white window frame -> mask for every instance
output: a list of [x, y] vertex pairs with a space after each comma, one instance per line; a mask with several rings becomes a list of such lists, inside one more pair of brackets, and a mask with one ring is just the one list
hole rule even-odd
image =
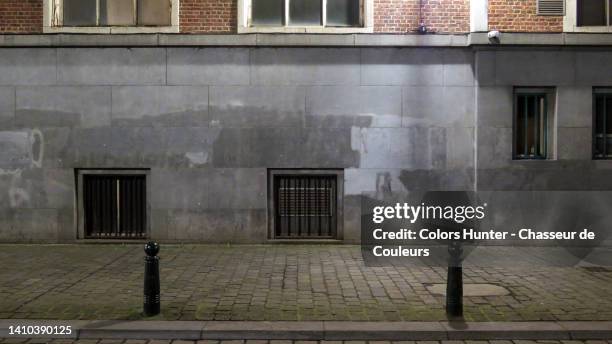
[[[612, 23], [608, 26], [577, 26], [577, 0], [566, 0], [566, 14], [563, 20], [563, 32], [589, 33], [608, 33], [612, 32]], [[606, 1], [606, 6], [608, 6], [610, 2]]]
[[179, 26], [179, 0], [171, 0], [171, 26], [116, 26], [94, 27], [66, 27], [62, 25], [63, 0], [43, 0], [43, 33], [81, 33], [104, 34], [127, 34], [150, 33], [178, 33], [180, 29]]
[[[237, 32], [240, 33], [334, 33], [338, 34], [345, 33], [373, 33], [373, 15], [374, 9], [373, 0], [360, 0], [360, 26], [352, 27], [327, 27], [325, 22], [326, 20], [326, 10], [327, 0], [322, 0], [322, 25], [310, 26], [303, 26], [287, 25], [288, 20], [285, 20], [284, 26], [251, 26], [251, 16], [252, 0], [238, 0], [238, 19]], [[285, 19], [288, 19], [288, 0], [285, 0]]]

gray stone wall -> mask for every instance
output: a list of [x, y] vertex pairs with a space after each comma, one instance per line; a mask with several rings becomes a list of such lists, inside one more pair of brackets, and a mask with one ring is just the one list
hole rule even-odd
[[372, 190], [457, 189], [473, 188], [474, 84], [471, 49], [434, 48], [378, 49], [356, 48], [22, 48], [0, 49], [0, 241], [69, 242], [76, 240], [76, 168], [150, 168], [151, 237], [160, 240], [194, 242], [265, 242], [268, 237], [267, 204], [267, 168], [332, 168], [345, 170], [344, 242], [359, 241], [359, 193]]
[[[480, 190], [612, 190], [612, 161], [592, 160], [593, 87], [612, 86], [612, 50], [597, 48], [569, 49], [565, 48], [500, 48], [495, 50], [487, 49], [476, 51], [477, 115], [477, 185]], [[553, 109], [554, 123], [550, 126], [553, 149], [552, 158], [544, 161], [528, 161], [512, 160], [513, 90], [515, 86], [551, 87], [554, 97]]]
[[[452, 48], [63, 48], [5, 48], [0, 50], [0, 242], [71, 242], [76, 240], [76, 168], [150, 168], [151, 238], [164, 241], [258, 243], [268, 240], [267, 201], [268, 168], [331, 168], [344, 170], [344, 242], [359, 242], [360, 193], [376, 191], [504, 189], [544, 188], [551, 189], [584, 188], [603, 189], [612, 183], [608, 161], [591, 161], [591, 87], [612, 85], [612, 52], [586, 49]], [[512, 95], [514, 86], [556, 86], [555, 143], [556, 159], [549, 161], [512, 161]]]

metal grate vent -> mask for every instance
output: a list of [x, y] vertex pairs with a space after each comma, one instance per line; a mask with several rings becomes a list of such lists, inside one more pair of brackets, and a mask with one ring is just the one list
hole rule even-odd
[[537, 0], [537, 15], [550, 16], [561, 16], [565, 15], [565, 0]]
[[334, 237], [336, 231], [337, 179], [336, 175], [320, 175], [299, 174], [295, 175], [274, 175], [275, 205], [275, 238], [294, 238], [298, 237], [313, 238], [329, 238]]
[[84, 228], [86, 238], [131, 239], [140, 239], [146, 237], [146, 181], [144, 175], [84, 175], [83, 180], [83, 194]]
[[331, 200], [333, 191], [331, 186], [325, 187], [285, 187], [279, 188], [279, 210], [280, 216], [332, 216], [333, 213]]

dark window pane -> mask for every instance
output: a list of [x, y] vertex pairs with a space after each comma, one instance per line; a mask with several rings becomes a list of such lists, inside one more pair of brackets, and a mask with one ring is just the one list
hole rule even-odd
[[536, 104], [535, 97], [531, 96], [527, 96], [527, 113], [526, 128], [525, 128], [527, 140], [527, 155], [531, 156], [535, 154], [535, 131], [534, 133], [536, 122]]
[[171, 26], [171, 0], [138, 0], [138, 24], [145, 26]]
[[546, 130], [547, 126], [546, 119], [546, 100], [544, 96], [537, 96], [538, 104], [538, 110], [537, 117], [538, 123], [537, 138], [536, 136], [537, 144], [536, 155], [540, 157], [546, 157]]
[[133, 0], [100, 0], [100, 12], [99, 17], [101, 26], [135, 26], [135, 21], [134, 13], [135, 9]]
[[96, 11], [96, 0], [64, 0], [63, 5], [63, 26], [96, 26], [96, 20], [97, 16]]
[[605, 117], [606, 115], [605, 121], [606, 133], [608, 134], [612, 134], [612, 95], [607, 95], [606, 97], [605, 110]]
[[602, 134], [604, 131], [604, 105], [605, 97], [601, 95], [597, 96], [596, 95], [595, 106], [595, 132], [598, 134]]
[[604, 141], [603, 137], [596, 137], [595, 140], [595, 151], [594, 153], [596, 157], [603, 157], [604, 152], [604, 148], [603, 145]]
[[515, 152], [517, 156], [525, 155], [525, 141], [526, 137], [525, 128], [525, 123], [526, 111], [525, 113], [526, 98], [523, 96], [518, 96], [517, 98], [516, 113], [517, 111], [516, 120], [516, 125]]
[[320, 0], [290, 0], [289, 11], [289, 21], [290, 25], [299, 25], [303, 26], [314, 25], [321, 25], [321, 13], [322, 9]]
[[516, 97], [515, 140], [515, 155], [519, 158], [546, 158], [547, 137], [546, 96], [542, 95], [528, 95], [519, 95]]
[[283, 26], [284, 8], [284, 0], [252, 0], [252, 24], [258, 26]]
[[577, 13], [578, 18], [577, 25], [580, 26], [606, 26], [606, 11], [605, 0], [578, 0], [578, 4]]
[[327, 0], [327, 15], [326, 26], [359, 26], [359, 15], [360, 11], [359, 4], [360, 0]]

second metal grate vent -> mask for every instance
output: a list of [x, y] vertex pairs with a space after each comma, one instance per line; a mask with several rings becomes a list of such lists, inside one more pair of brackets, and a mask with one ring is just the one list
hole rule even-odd
[[146, 183], [145, 176], [139, 175], [85, 175], [83, 181], [83, 192], [84, 226], [86, 238], [133, 239], [146, 238]]
[[275, 225], [275, 238], [334, 238], [336, 230], [336, 209], [337, 205], [336, 192], [336, 175], [276, 175], [274, 179], [275, 201]]

